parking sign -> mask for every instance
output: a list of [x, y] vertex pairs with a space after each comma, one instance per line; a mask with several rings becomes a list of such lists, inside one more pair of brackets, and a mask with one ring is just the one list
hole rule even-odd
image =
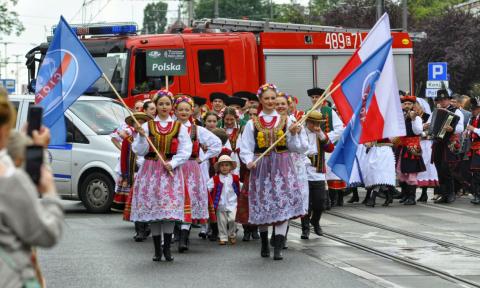
[[431, 81], [446, 81], [448, 80], [447, 67], [447, 62], [432, 62], [428, 63], [428, 80]]

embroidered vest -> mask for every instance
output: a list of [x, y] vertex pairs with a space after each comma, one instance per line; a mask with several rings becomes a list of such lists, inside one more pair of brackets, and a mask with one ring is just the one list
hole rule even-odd
[[[255, 146], [254, 153], [258, 155], [266, 151], [269, 146], [286, 133], [287, 125], [287, 117], [282, 116], [277, 126], [273, 128], [266, 128], [261, 124], [260, 117], [256, 117], [252, 119], [254, 126], [254, 130]], [[278, 143], [274, 149], [278, 153], [282, 153], [288, 151], [287, 144], [287, 138], [284, 136], [283, 140]]]
[[189, 127], [189, 132], [192, 143], [192, 151], [190, 159], [196, 159], [199, 157], [200, 145], [199, 141], [198, 140], [197, 130], [197, 125], [193, 124]]
[[[157, 149], [164, 158], [166, 160], [170, 160], [177, 152], [179, 142], [178, 139], [178, 135], [182, 124], [179, 121], [171, 122], [168, 124], [167, 128], [162, 128], [159, 122], [155, 122], [153, 119], [148, 122], [149, 132], [149, 137], [152, 142]], [[158, 157], [151, 146], [149, 152], [145, 155], [145, 159], [150, 160], [158, 160]], [[165, 129], [165, 132], [161, 131]]]
[[[214, 209], [216, 210], [220, 201], [223, 188], [223, 184], [220, 180], [220, 176], [216, 174], [213, 178], [214, 182], [214, 187], [210, 193], [211, 193], [211, 197], [213, 201]], [[234, 192], [237, 196], [239, 195], [240, 187], [240, 183], [239, 176], [237, 175], [232, 175], [233, 180], [232, 183], [233, 188]]]
[[238, 132], [241, 131], [237, 128], [233, 128], [233, 129], [232, 133], [228, 136], [229, 140], [230, 143], [233, 151], [236, 151], [236, 146], [238, 138], [240, 133]]

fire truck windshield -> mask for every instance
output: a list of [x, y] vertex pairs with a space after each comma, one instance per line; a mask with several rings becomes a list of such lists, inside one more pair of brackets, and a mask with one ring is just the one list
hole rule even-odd
[[[126, 95], [126, 82], [127, 68], [126, 64], [127, 60], [127, 52], [117, 52], [115, 53], [110, 53], [99, 55], [93, 55], [96, 62], [102, 70], [110, 80], [117, 91], [122, 95]], [[99, 94], [105, 96], [115, 96], [111, 88], [108, 84], [103, 78], [99, 78], [89, 89], [90, 94]]]

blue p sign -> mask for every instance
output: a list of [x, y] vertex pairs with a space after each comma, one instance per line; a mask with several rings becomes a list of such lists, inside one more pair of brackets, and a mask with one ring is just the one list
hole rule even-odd
[[432, 63], [428, 63], [428, 80], [431, 81], [448, 81], [447, 70], [447, 62], [430, 62]]

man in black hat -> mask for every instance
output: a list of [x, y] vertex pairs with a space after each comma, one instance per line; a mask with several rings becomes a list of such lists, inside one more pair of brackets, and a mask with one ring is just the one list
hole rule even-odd
[[234, 93], [233, 96], [236, 97], [240, 98], [246, 101], [242, 108], [242, 115], [240, 119], [240, 123], [242, 127], [243, 126], [247, 123], [250, 118], [248, 112], [250, 108], [254, 105], [258, 105], [259, 102], [257, 97], [256, 94], [246, 91], [240, 91]]
[[471, 97], [470, 102], [472, 111], [472, 115], [466, 129], [468, 130], [468, 136], [470, 137], [471, 143], [470, 149], [467, 153], [467, 155], [470, 159], [471, 183], [470, 189], [474, 197], [474, 199], [470, 202], [477, 205], [480, 204], [480, 97], [476, 97]]
[[[321, 112], [323, 119], [321, 123], [322, 129], [329, 136], [327, 137], [335, 144], [342, 134], [344, 129], [343, 123], [336, 112], [332, 108], [328, 106], [326, 100], [321, 107], [317, 108], [317, 111]], [[336, 205], [343, 206], [343, 201], [344, 191], [346, 188], [346, 182], [342, 181], [339, 177], [332, 172], [331, 168], [327, 164], [326, 178], [328, 186], [328, 198], [327, 209]], [[324, 94], [325, 90], [317, 87], [307, 90], [308, 97], [311, 97], [312, 105], [314, 105], [321, 97]], [[327, 156], [327, 163], [329, 157]], [[329, 153], [325, 155], [330, 155]]]
[[193, 117], [195, 121], [195, 125], [196, 124], [200, 126], [204, 126], [202, 114], [201, 107], [206, 104], [207, 100], [205, 98], [198, 96], [193, 96], [192, 98], [194, 102], [194, 108]]
[[[458, 154], [460, 149], [459, 137], [463, 130], [464, 117], [461, 111], [451, 104], [451, 97], [446, 89], [442, 89], [437, 91], [436, 101], [440, 107], [458, 115], [460, 119], [455, 127], [448, 126], [446, 129], [447, 133], [451, 133], [452, 135], [443, 139], [435, 139], [432, 148], [432, 160], [436, 167], [439, 179], [439, 193], [441, 196], [434, 203], [451, 203], [455, 201], [455, 196], [453, 174], [460, 159]], [[431, 122], [431, 116], [426, 125], [427, 128]]]
[[230, 97], [226, 94], [221, 92], [214, 92], [210, 94], [210, 101], [212, 106], [213, 112], [214, 110], [218, 115], [225, 106], [225, 104], [226, 100]]

